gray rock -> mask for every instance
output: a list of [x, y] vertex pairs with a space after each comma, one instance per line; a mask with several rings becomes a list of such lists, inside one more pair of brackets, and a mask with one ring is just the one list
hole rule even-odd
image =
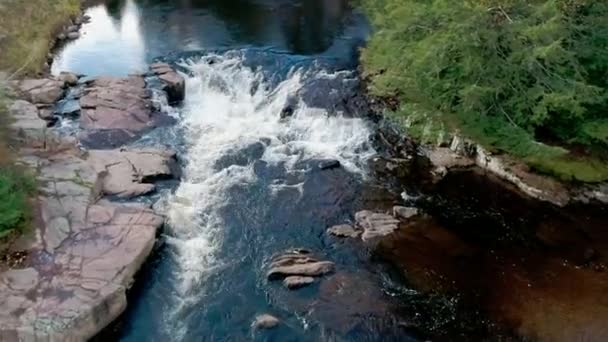
[[365, 242], [375, 242], [378, 238], [386, 236], [392, 233], [399, 228], [399, 220], [395, 219], [393, 216], [382, 213], [375, 213], [367, 210], [356, 213], [355, 218], [357, 225], [363, 229], [362, 240]]
[[63, 96], [64, 92], [64, 82], [52, 79], [26, 79], [19, 81], [13, 82], [12, 85], [15, 91], [26, 100], [35, 104], [53, 104]]
[[47, 122], [39, 118], [39, 111], [37, 107], [27, 101], [17, 100], [9, 107], [9, 112], [15, 121], [11, 123], [11, 127], [15, 133], [16, 139], [24, 146], [35, 148], [42, 148], [46, 145]]
[[74, 40], [79, 38], [80, 37], [80, 33], [78, 32], [70, 32], [66, 35], [67, 39]]
[[327, 170], [337, 168], [341, 166], [341, 165], [340, 161], [336, 160], [327, 160], [325, 161], [321, 161], [319, 164], [319, 169], [323, 170]]
[[65, 71], [60, 73], [57, 77], [58, 80], [61, 81], [70, 86], [75, 86], [78, 82], [79, 77], [75, 74], [70, 72], [65, 72]]
[[341, 225], [338, 225], [328, 228], [327, 231], [330, 234], [339, 237], [343, 237], [358, 238], [361, 233], [362, 232], [356, 230], [353, 226], [345, 224]]
[[91, 16], [87, 15], [83, 15], [82, 17], [82, 21], [83, 23], [87, 23], [91, 21], [92, 17], [91, 19]]
[[256, 317], [255, 321], [251, 324], [254, 329], [270, 329], [274, 328], [279, 325], [280, 322], [279, 319], [271, 315], [267, 314], [263, 314]]
[[274, 259], [267, 274], [267, 278], [270, 280], [274, 280], [284, 278], [291, 276], [295, 276], [318, 277], [330, 273], [334, 271], [335, 265], [333, 262], [325, 261], [320, 261], [310, 256], [310, 254], [302, 254], [295, 252], [290, 252]]
[[70, 33], [71, 32], [77, 32], [79, 30], [79, 26], [75, 25], [71, 25], [66, 28], [66, 31]]
[[165, 63], [155, 63], [150, 66], [151, 71], [156, 75], [157, 75], [162, 82], [164, 86], [163, 90], [167, 93], [168, 99], [170, 103], [179, 102], [183, 100], [185, 96], [185, 79], [172, 68], [169, 64]]
[[146, 194], [155, 190], [155, 185], [151, 183], [157, 179], [170, 178], [174, 177], [175, 172], [177, 168], [174, 152], [160, 149], [134, 149], [130, 150], [93, 150], [89, 151], [89, 162], [97, 171], [105, 175], [102, 180], [102, 190], [104, 194], [126, 198], [130, 198]]
[[59, 35], [58, 33], [57, 39], [61, 41], [66, 40], [67, 38], [66, 34], [62, 33], [60, 33]]
[[416, 208], [412, 207], [394, 206], [396, 207], [393, 207], [393, 216], [399, 219], [401, 219], [406, 220], [418, 215], [420, 211]]
[[309, 285], [314, 283], [315, 281], [316, 280], [312, 277], [292, 276], [291, 276], [284, 278], [283, 283], [285, 287], [291, 290], [301, 288]]

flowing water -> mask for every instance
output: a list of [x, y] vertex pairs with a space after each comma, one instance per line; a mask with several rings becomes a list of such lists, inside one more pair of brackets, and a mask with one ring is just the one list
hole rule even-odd
[[[163, 243], [130, 293], [128, 310], [119, 321], [98, 337], [98, 341], [231, 341], [250, 340], [279, 341], [410, 341], [432, 338], [449, 341], [511, 340], [511, 329], [531, 335], [539, 332], [548, 336], [558, 327], [587, 314], [584, 303], [594, 303], [597, 289], [608, 289], [608, 278], [588, 267], [602, 268], [596, 253], [588, 257], [588, 251], [608, 250], [608, 237], [604, 234], [605, 210], [560, 210], [512, 195], [496, 182], [474, 174], [451, 176], [427, 192], [423, 180], [412, 174], [390, 192], [367, 164], [381, 153], [372, 142], [376, 128], [358, 105], [357, 51], [369, 32], [364, 16], [352, 10], [347, 0], [93, 0], [86, 13], [93, 19], [83, 26], [82, 37], [58, 48], [52, 70], [55, 74], [65, 70], [92, 76], [145, 72], [148, 64], [160, 58], [178, 66], [187, 79], [186, 100], [177, 108], [163, 107], [177, 119], [177, 125], [157, 129], [133, 144], [171, 147], [177, 150], [184, 170], [178, 184], [168, 183], [151, 200], [167, 214], [168, 224], [160, 239]], [[352, 221], [354, 212], [363, 209], [386, 209], [405, 200], [423, 208], [435, 218], [423, 219], [395, 236], [395, 248], [372, 255], [354, 241], [332, 239], [324, 232], [328, 226]], [[336, 264], [336, 272], [310, 287], [293, 292], [264, 277], [272, 256], [293, 247], [303, 247]], [[253, 331], [251, 321], [264, 312], [281, 318], [281, 326], [271, 331]], [[321, 171], [320, 162], [338, 160], [342, 167]], [[575, 285], [556, 282], [560, 276], [583, 279]], [[599, 323], [608, 313], [600, 304], [594, 315]], [[565, 248], [560, 234], [574, 234], [574, 239]], [[403, 187], [416, 196], [397, 198]], [[397, 268], [378, 262], [377, 255], [391, 261]], [[573, 228], [580, 221], [585, 228], [583, 233]], [[554, 316], [553, 307], [568, 307]], [[506, 322], [507, 331], [493, 325]], [[280, 118], [287, 108], [291, 117]], [[548, 315], [556, 320], [538, 320]], [[579, 327], [570, 324], [574, 335]]]

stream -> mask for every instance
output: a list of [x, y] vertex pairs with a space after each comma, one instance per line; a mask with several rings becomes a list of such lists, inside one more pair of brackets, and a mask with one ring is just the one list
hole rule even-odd
[[[608, 303], [602, 302], [592, 314], [568, 301], [590, 303], [608, 283], [606, 272], [571, 270], [601, 259], [596, 251], [606, 250], [605, 208], [574, 208], [562, 210], [512, 195], [482, 175], [471, 173], [451, 175], [430, 191], [413, 173], [395, 187], [370, 169], [370, 161], [382, 154], [373, 140], [377, 125], [358, 103], [357, 55], [370, 31], [364, 16], [351, 8], [348, 0], [110, 0], [92, 1], [86, 12], [92, 20], [83, 26], [81, 37], [58, 48], [51, 72], [71, 71], [89, 76], [108, 75], [122, 76], [146, 71], [149, 64], [160, 59], [175, 64], [186, 77], [186, 100], [178, 107], [164, 107], [178, 124], [153, 130], [132, 145], [163, 145], [178, 151], [183, 173], [179, 182], [167, 182], [148, 200], [166, 213], [168, 221], [155, 255], [142, 272], [130, 293], [128, 311], [97, 339], [128, 341], [424, 341], [428, 339], [452, 341], [519, 339], [516, 335], [547, 334], [583, 311], [597, 322], [608, 316]], [[353, 221], [354, 212], [364, 209], [388, 209], [397, 204], [415, 205], [432, 215], [395, 239], [403, 247], [373, 253], [351, 241], [337, 239], [325, 233], [329, 226]], [[306, 248], [336, 264], [336, 272], [309, 287], [294, 292], [266, 279], [267, 267], [272, 257], [292, 247]], [[544, 275], [573, 271], [584, 283], [567, 285], [565, 292], [577, 292], [578, 298], [561, 298], [559, 293], [543, 297], [552, 280]], [[557, 302], [564, 305], [558, 319], [540, 326], [534, 320], [522, 325], [520, 320], [538, 316], [532, 306], [549, 307]], [[266, 331], [251, 329], [253, 318], [267, 312], [281, 319], [280, 327]], [[338, 160], [342, 167], [322, 170], [321, 163]], [[560, 239], [571, 231], [576, 237], [566, 248]], [[608, 334], [600, 322], [591, 329]], [[574, 228], [584, 222], [584, 234]]]

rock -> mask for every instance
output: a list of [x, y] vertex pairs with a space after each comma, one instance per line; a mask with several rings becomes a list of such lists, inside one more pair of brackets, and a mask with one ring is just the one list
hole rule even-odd
[[353, 226], [345, 224], [341, 225], [339, 225], [331, 227], [327, 229], [328, 234], [330, 234], [339, 237], [345, 237], [356, 238], [360, 236], [361, 232], [357, 231]]
[[396, 207], [393, 207], [393, 216], [399, 219], [401, 219], [406, 220], [418, 215], [420, 211], [416, 208], [412, 207], [394, 206]]
[[297, 251], [291, 251], [274, 259], [267, 274], [267, 278], [270, 280], [274, 280], [284, 278], [291, 276], [300, 276], [313, 277], [325, 275], [334, 271], [335, 265], [333, 262], [325, 261], [320, 261], [312, 257], [307, 253], [302, 254]]
[[47, 107], [39, 109], [39, 118], [48, 122], [49, 121], [53, 121], [54, 119], [54, 112], [51, 108]]
[[59, 102], [56, 109], [54, 113], [61, 116], [68, 117], [77, 117], [79, 116], [81, 112], [81, 108], [78, 100], [64, 100]]
[[26, 100], [35, 104], [53, 104], [63, 96], [64, 92], [64, 82], [52, 79], [27, 79], [11, 83], [16, 92]]
[[270, 329], [274, 328], [279, 325], [280, 322], [279, 319], [271, 315], [267, 314], [263, 314], [256, 317], [255, 321], [251, 324], [254, 329]]
[[296, 289], [307, 286], [313, 283], [314, 283], [315, 279], [312, 277], [293, 276], [289, 276], [284, 279], [283, 283], [285, 287], [291, 290]]
[[79, 29], [80, 28], [76, 25], [71, 25], [67, 27], [66, 30], [69, 33], [73, 32], [77, 32]]
[[280, 117], [281, 119], [285, 119], [293, 116], [293, 115], [295, 111], [293, 107], [288, 105], [281, 110]]
[[66, 34], [62, 33], [60, 33], [57, 37], [58, 40], [62, 41], [67, 39], [67, 38]]
[[152, 71], [162, 82], [164, 86], [163, 90], [167, 93], [168, 100], [170, 103], [181, 102], [185, 97], [185, 79], [172, 68], [169, 64], [165, 63], [155, 63], [150, 66], [150, 68]]
[[144, 205], [135, 203], [113, 203], [103, 200], [97, 202], [99, 174], [76, 153], [63, 152], [58, 154], [52, 154], [36, 161], [39, 169], [40, 194], [34, 207], [40, 209], [31, 233], [15, 243], [31, 256], [27, 269], [0, 271], [0, 327], [2, 340], [14, 341], [84, 341], [90, 339], [120, 315], [126, 307], [126, 291], [132, 285], [134, 276], [152, 250], [158, 229], [162, 226], [164, 220]]
[[102, 181], [102, 192], [107, 195], [116, 196], [122, 198], [130, 198], [146, 194], [155, 190], [155, 185], [151, 183], [159, 179], [165, 179], [174, 177], [177, 169], [175, 156], [175, 152], [159, 149], [134, 149], [130, 150], [90, 150], [88, 160], [96, 171], [104, 174]]
[[47, 122], [39, 118], [39, 111], [37, 107], [27, 101], [17, 100], [9, 107], [9, 112], [15, 120], [11, 124], [11, 128], [16, 132], [15, 136], [18, 142], [19, 142], [25, 146], [35, 148], [45, 148], [47, 131]]
[[340, 161], [336, 160], [327, 160], [325, 161], [321, 161], [319, 164], [319, 169], [323, 170], [327, 170], [337, 168], [341, 166], [341, 165]]
[[83, 21], [83, 19], [82, 14], [81, 16], [77, 16], [74, 20], [74, 24], [79, 26], [82, 25]]
[[83, 15], [82, 17], [82, 21], [83, 23], [87, 23], [91, 21], [92, 17], [91, 19], [91, 16], [87, 15]]
[[153, 107], [149, 91], [145, 87], [145, 79], [141, 76], [130, 76], [125, 78], [107, 77], [101, 77], [89, 82], [85, 90], [85, 95], [80, 98], [80, 106], [82, 110], [80, 124], [89, 133], [96, 130], [125, 131], [134, 135], [156, 126], [151, 114]]
[[263, 142], [259, 141], [250, 144], [244, 147], [237, 150], [231, 150], [224, 153], [214, 164], [214, 169], [221, 170], [227, 168], [233, 165], [246, 166], [255, 161], [260, 159], [264, 154], [266, 150], [266, 146]]
[[74, 40], [79, 38], [80, 37], [80, 33], [78, 32], [70, 32], [66, 35], [67, 39]]
[[357, 225], [363, 229], [362, 240], [365, 242], [375, 242], [378, 238], [386, 236], [391, 234], [399, 228], [399, 221], [390, 215], [382, 213], [376, 213], [366, 210], [356, 213], [355, 218]]
[[77, 85], [79, 77], [76, 74], [64, 71], [60, 73], [57, 77], [58, 80], [61, 81], [70, 86], [74, 86]]

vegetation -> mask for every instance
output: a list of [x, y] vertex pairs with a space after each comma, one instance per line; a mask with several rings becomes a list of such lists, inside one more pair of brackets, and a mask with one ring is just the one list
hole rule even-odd
[[384, 97], [396, 97], [402, 105], [392, 115], [410, 128], [410, 133], [423, 140], [434, 141], [444, 139], [452, 132], [459, 132], [492, 149], [507, 152], [522, 159], [538, 170], [569, 180], [596, 182], [608, 180], [608, 12], [608, 3], [604, 1], [584, 0], [362, 0], [365, 9], [369, 14], [376, 32], [362, 54], [362, 62], [373, 94]]
[[45, 60], [55, 32], [66, 22], [66, 19], [79, 13], [81, 0], [1, 0], [0, 5], [0, 70], [15, 71], [19, 70], [22, 74], [32, 74], [40, 72]]

